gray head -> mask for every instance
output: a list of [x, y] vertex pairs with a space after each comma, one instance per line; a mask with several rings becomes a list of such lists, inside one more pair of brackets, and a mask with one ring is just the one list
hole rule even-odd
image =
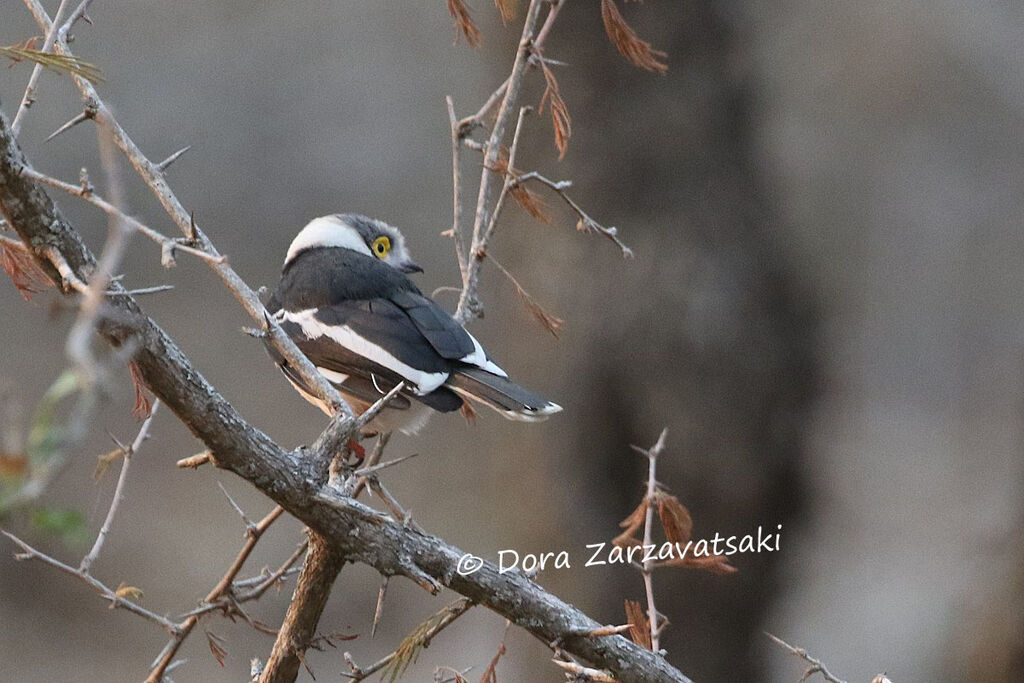
[[422, 268], [411, 259], [407, 250], [404, 236], [394, 227], [380, 221], [356, 214], [334, 214], [313, 219], [298, 234], [289, 247], [284, 264], [285, 267], [301, 252], [311, 248], [337, 247], [349, 249], [378, 259], [404, 273], [422, 272]]

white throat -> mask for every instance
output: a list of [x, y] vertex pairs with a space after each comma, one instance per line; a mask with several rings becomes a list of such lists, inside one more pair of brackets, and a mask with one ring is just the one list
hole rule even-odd
[[302, 229], [289, 246], [284, 264], [284, 267], [303, 250], [318, 247], [343, 247], [370, 256], [372, 253], [356, 230], [335, 216], [324, 216], [312, 220]]

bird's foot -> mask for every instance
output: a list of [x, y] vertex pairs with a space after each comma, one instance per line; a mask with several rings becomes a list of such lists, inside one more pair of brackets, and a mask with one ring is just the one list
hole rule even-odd
[[356, 460], [361, 464], [365, 458], [366, 454], [365, 448], [355, 440], [349, 440], [347, 446], [351, 454], [355, 456]]

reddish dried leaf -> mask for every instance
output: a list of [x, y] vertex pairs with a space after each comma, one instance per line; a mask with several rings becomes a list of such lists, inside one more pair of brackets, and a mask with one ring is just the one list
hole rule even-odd
[[466, 421], [470, 424], [475, 424], [477, 413], [473, 406], [465, 400], [460, 408], [460, 412]]
[[624, 533], [632, 534], [636, 531], [644, 524], [645, 520], [648, 503], [646, 495], [640, 503], [628, 517], [619, 524], [620, 527], [626, 530]]
[[622, 55], [634, 65], [650, 71], [662, 73], [667, 71], [667, 65], [659, 60], [668, 57], [665, 52], [654, 49], [651, 44], [639, 38], [635, 32], [626, 22], [613, 0], [602, 0], [601, 5], [602, 18], [608, 37]]
[[12, 68], [17, 64], [24, 61], [24, 57], [18, 55], [18, 51], [37, 50], [43, 38], [40, 36], [35, 36], [9, 47], [13, 50], [6, 55], [10, 62], [7, 68]]
[[642, 542], [634, 536], [632, 532], [626, 531], [611, 540], [613, 545], [626, 549], [641, 546]]
[[509, 192], [519, 205], [527, 211], [534, 218], [542, 222], [550, 224], [553, 221], [546, 211], [547, 207], [538, 194], [530, 190], [521, 184], [517, 183], [510, 186]]
[[517, 291], [530, 313], [554, 336], [558, 339], [558, 331], [564, 323], [564, 321], [545, 310], [521, 285], [515, 277], [499, 262], [492, 258], [492, 262], [513, 284], [517, 289]]
[[571, 136], [571, 119], [568, 108], [560, 94], [559, 86], [553, 73], [541, 56], [541, 66], [546, 82], [546, 87], [538, 111], [543, 114], [545, 103], [550, 103], [550, 107], [556, 146], [559, 152], [559, 159], [563, 159], [567, 149], [568, 140]]
[[207, 637], [210, 650], [221, 667], [224, 667], [227, 654], [228, 654], [221, 644], [225, 641], [222, 638], [211, 632], [205, 631]]
[[628, 622], [630, 626], [630, 634], [632, 639], [636, 644], [649, 650], [652, 649], [650, 622], [646, 613], [640, 603], [636, 601], [625, 600], [625, 611]]
[[498, 652], [491, 661], [480, 680], [480, 683], [499, 683], [496, 674], [496, 667], [500, 659], [506, 652], [506, 648], [503, 641], [499, 646]]
[[691, 538], [693, 522], [689, 512], [675, 496], [659, 491], [655, 498], [660, 521], [668, 541], [685, 545]]
[[506, 23], [514, 19], [516, 15], [518, 0], [494, 0], [495, 4], [501, 15], [503, 23]]
[[142, 379], [141, 372], [136, 363], [133, 361], [129, 363], [131, 379], [135, 393], [135, 401], [133, 409], [133, 414], [138, 420], [143, 420], [149, 417], [152, 411], [152, 396]]
[[481, 33], [473, 21], [465, 4], [460, 0], [447, 0], [447, 4], [448, 10], [455, 21], [456, 32], [456, 42], [460, 34], [465, 37], [468, 44], [474, 48], [479, 46], [481, 39]]
[[0, 237], [0, 266], [8, 275], [19, 292], [27, 302], [31, 299], [31, 295], [39, 292], [51, 284], [49, 279], [22, 242]]
[[14, 453], [0, 452], [0, 478], [11, 478], [23, 476], [27, 471], [29, 461], [27, 455], [20, 453]]

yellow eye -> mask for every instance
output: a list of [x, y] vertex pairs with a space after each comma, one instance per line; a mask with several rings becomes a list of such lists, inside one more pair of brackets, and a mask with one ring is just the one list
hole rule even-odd
[[391, 244], [390, 239], [386, 236], [380, 236], [373, 241], [372, 246], [372, 251], [378, 258], [383, 259], [387, 256], [391, 248]]

